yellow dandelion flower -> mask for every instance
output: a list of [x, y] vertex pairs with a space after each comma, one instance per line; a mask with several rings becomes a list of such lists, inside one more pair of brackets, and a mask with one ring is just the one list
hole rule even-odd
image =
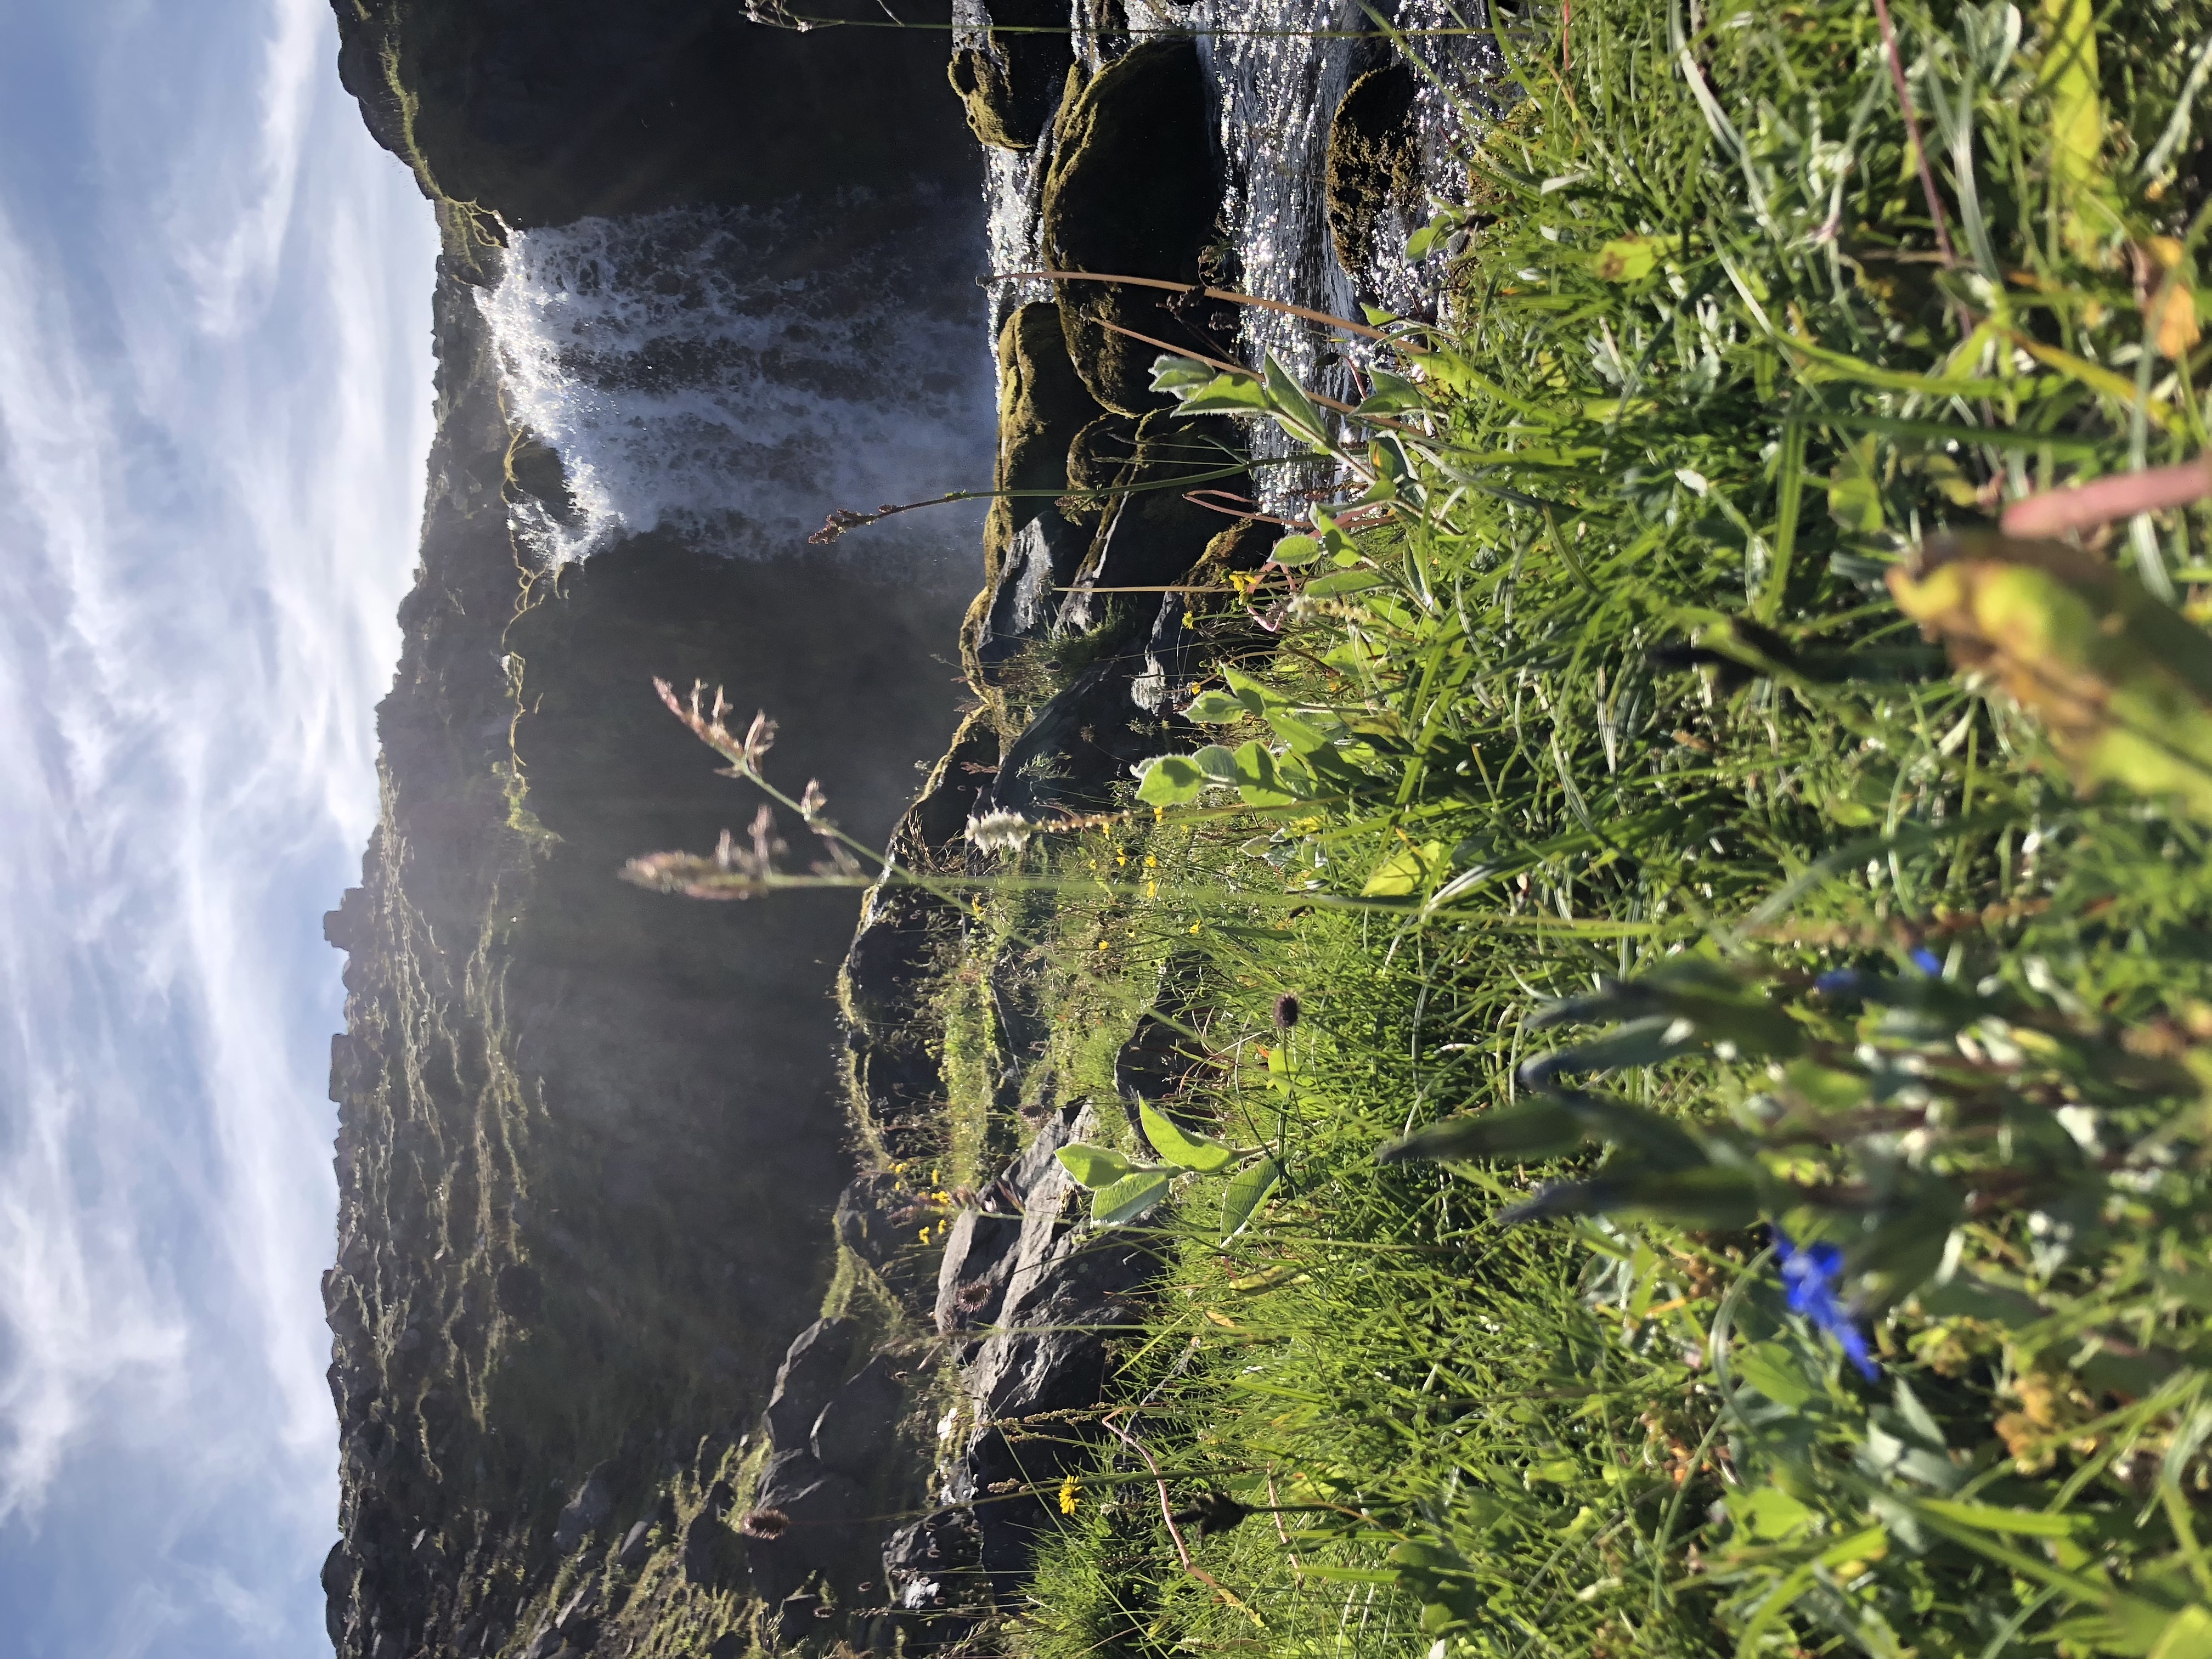
[[1200, 933], [1201, 925], [1197, 921], [1193, 921], [1188, 931], [1189, 934], [1194, 936]]
[[1157, 869], [1158, 866], [1158, 860], [1155, 854], [1147, 854], [1145, 860], [1146, 868]]
[[1109, 949], [1109, 942], [1108, 939], [1103, 937], [1098, 939], [1097, 945], [1097, 950], [1103, 951]]
[[1062, 1516], [1072, 1516], [1077, 1513], [1080, 1504], [1080, 1491], [1073, 1476], [1070, 1475], [1065, 1478], [1058, 1493], [1058, 1505]]

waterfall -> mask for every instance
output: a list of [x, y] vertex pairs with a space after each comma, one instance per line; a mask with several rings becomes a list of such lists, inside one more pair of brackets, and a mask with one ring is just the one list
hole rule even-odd
[[[572, 507], [525, 496], [511, 510], [520, 541], [547, 564], [586, 557], [625, 536], [663, 529], [731, 556], [761, 557], [799, 551], [833, 507], [867, 509], [988, 484], [994, 412], [988, 358], [975, 338], [984, 300], [975, 286], [975, 211], [919, 195], [897, 201], [866, 198], [773, 210], [685, 209], [521, 232], [512, 237], [501, 279], [479, 298], [502, 364], [507, 416], [561, 455]], [[981, 509], [933, 508], [870, 532], [866, 551], [970, 558]]]

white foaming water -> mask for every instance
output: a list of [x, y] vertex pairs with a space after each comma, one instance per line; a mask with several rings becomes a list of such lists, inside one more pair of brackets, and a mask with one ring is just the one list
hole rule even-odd
[[[799, 216], [775, 210], [679, 210], [520, 233], [511, 240], [503, 279], [478, 299], [503, 367], [508, 416], [561, 453], [576, 509], [566, 520], [530, 501], [513, 510], [520, 536], [547, 563], [585, 557], [629, 535], [661, 529], [733, 556], [763, 556], [799, 551], [834, 507], [870, 510], [988, 482], [995, 410], [987, 360], [975, 349], [981, 298], [971, 283], [975, 213], [936, 203], [859, 201]], [[965, 555], [972, 547], [978, 514], [945, 507], [902, 518], [870, 534], [872, 550], [891, 542], [905, 555]]]
[[[1361, 73], [1384, 62], [1398, 49], [1385, 40], [1320, 37], [1323, 32], [1366, 33], [1375, 26], [1357, 0], [1136, 0], [1128, 7], [1133, 33], [1194, 33], [1215, 97], [1214, 136], [1224, 169], [1224, 218], [1237, 254], [1241, 289], [1252, 295], [1356, 319], [1359, 295], [1370, 295], [1402, 316], [1427, 315], [1437, 271], [1414, 270], [1395, 249], [1427, 218], [1425, 204], [1382, 236], [1373, 260], [1349, 273], [1338, 262], [1326, 220], [1325, 178], [1329, 125], [1341, 98]], [[1398, 0], [1392, 21], [1431, 73], [1419, 77], [1414, 112], [1422, 187], [1435, 200], [1464, 201], [1468, 118], [1489, 115], [1503, 64], [1488, 40], [1467, 33], [1424, 34], [1421, 30], [1485, 26], [1486, 9], [1446, 0]], [[1346, 401], [1358, 396], [1344, 357], [1364, 362], [1373, 353], [1365, 344], [1276, 312], [1249, 307], [1242, 313], [1242, 356], [1256, 368], [1270, 353], [1304, 384]], [[1046, 161], [1044, 145], [1032, 156], [992, 152], [988, 186], [994, 271], [1027, 268], [1036, 258], [1036, 192]], [[1267, 511], [1303, 512], [1303, 487], [1327, 482], [1320, 469], [1266, 468], [1255, 486]], [[1269, 422], [1249, 428], [1255, 459], [1291, 455], [1292, 441]], [[1079, 48], [1093, 69], [1098, 64], [1081, 0], [1073, 14]], [[1027, 291], [1002, 296], [1001, 304], [1046, 295]]]

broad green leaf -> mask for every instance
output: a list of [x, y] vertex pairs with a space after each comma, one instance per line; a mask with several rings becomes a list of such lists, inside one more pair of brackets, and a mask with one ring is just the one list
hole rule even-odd
[[1158, 757], [1145, 771], [1137, 793], [1139, 801], [1154, 806], [1181, 805], [1198, 799], [1209, 781], [1189, 757], [1170, 756]]
[[1264, 365], [1267, 391], [1280, 425], [1293, 435], [1318, 443], [1325, 443], [1328, 431], [1325, 422], [1302, 387], [1270, 352]]
[[1158, 1155], [1171, 1164], [1200, 1173], [1213, 1173], [1227, 1167], [1237, 1160], [1237, 1154], [1234, 1147], [1213, 1137], [1186, 1133], [1147, 1102], [1139, 1103], [1140, 1119], [1146, 1135]]
[[1347, 569], [1333, 572], [1314, 579], [1307, 583], [1303, 591], [1309, 597], [1326, 597], [1363, 591], [1386, 585], [1388, 578], [1376, 571]]
[[1192, 392], [1175, 393], [1182, 399], [1181, 412], [1187, 414], [1207, 412], [1237, 414], [1265, 414], [1273, 412], [1267, 392], [1261, 383], [1248, 375], [1234, 375], [1224, 373], [1218, 374], [1210, 383]]
[[1222, 1199], [1221, 1236], [1224, 1243], [1242, 1231], [1249, 1223], [1259, 1206], [1281, 1179], [1281, 1170], [1273, 1158], [1265, 1158], [1241, 1170], [1230, 1182]]
[[1141, 1217], [1168, 1194], [1172, 1179], [1172, 1171], [1138, 1170], [1095, 1193], [1092, 1202], [1092, 1221], [1103, 1226], [1121, 1225]]
[[1297, 568], [1312, 563], [1322, 556], [1322, 543], [1312, 536], [1299, 533], [1285, 536], [1277, 542], [1271, 551], [1270, 556], [1275, 564], [1284, 568]]
[[1238, 699], [1223, 691], [1208, 690], [1197, 696], [1184, 711], [1185, 718], [1200, 724], [1222, 724], [1232, 722], [1249, 712]]
[[1304, 798], [1307, 792], [1299, 787], [1299, 780], [1279, 766], [1275, 755], [1255, 738], [1240, 746], [1234, 753], [1235, 780], [1245, 805], [1256, 806], [1286, 805]]
[[1241, 772], [1237, 752], [1219, 744], [1207, 744], [1191, 757], [1191, 762], [1210, 782], [1234, 786], [1240, 781]]
[[1358, 406], [1358, 413], [1364, 417], [1421, 409], [1426, 404], [1420, 387], [1409, 380], [1377, 369], [1371, 374], [1375, 391]]
[[1186, 392], [1211, 384], [1221, 371], [1212, 366], [1194, 359], [1164, 353], [1154, 360], [1150, 371], [1152, 390], [1180, 396]]
[[1723, 1501], [1736, 1526], [1753, 1539], [1769, 1543], [1786, 1541], [1809, 1529], [1816, 1517], [1815, 1511], [1775, 1485], [1736, 1487], [1723, 1494]]
[[1092, 1190], [1106, 1188], [1132, 1173], [1138, 1167], [1126, 1156], [1115, 1149], [1087, 1143], [1075, 1143], [1060, 1149], [1056, 1155], [1060, 1163], [1079, 1184]]

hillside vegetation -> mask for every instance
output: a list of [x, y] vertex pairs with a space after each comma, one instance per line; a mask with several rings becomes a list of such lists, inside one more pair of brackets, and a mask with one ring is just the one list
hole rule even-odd
[[[997, 1638], [1024, 1653], [1917, 1654], [2212, 1655], [2212, 1389], [2207, 1152], [2212, 1143], [2212, 654], [2195, 613], [2212, 571], [2191, 461], [2206, 443], [2195, 278], [2205, 218], [2196, 99], [2209, 61], [2202, 5], [1651, 6], [1581, 0], [1565, 28], [1507, 34], [1522, 96], [1470, 161], [1474, 201], [1422, 234], [1452, 253], [1445, 326], [1399, 325], [1356, 416], [1325, 415], [1293, 384], [1167, 358], [1154, 372], [1187, 410], [1277, 422], [1338, 459], [1347, 495], [1191, 610], [1210, 667], [1185, 711], [1200, 737], [1146, 769], [1127, 810], [1079, 829], [983, 828], [1001, 876], [1061, 884], [1046, 914], [1029, 887], [969, 898], [968, 963], [1026, 951], [1052, 1025], [1024, 1089], [1115, 1095], [1117, 1042], [1154, 1000], [1182, 1052], [1147, 1116], [1064, 1157], [1106, 1224], [1140, 1230], [1165, 1262], [1095, 1420], [1034, 1426], [1086, 1447], [1028, 1600]], [[1001, 1098], [986, 977], [955, 962], [943, 980], [954, 1182], [981, 1178], [1026, 1103]]]

